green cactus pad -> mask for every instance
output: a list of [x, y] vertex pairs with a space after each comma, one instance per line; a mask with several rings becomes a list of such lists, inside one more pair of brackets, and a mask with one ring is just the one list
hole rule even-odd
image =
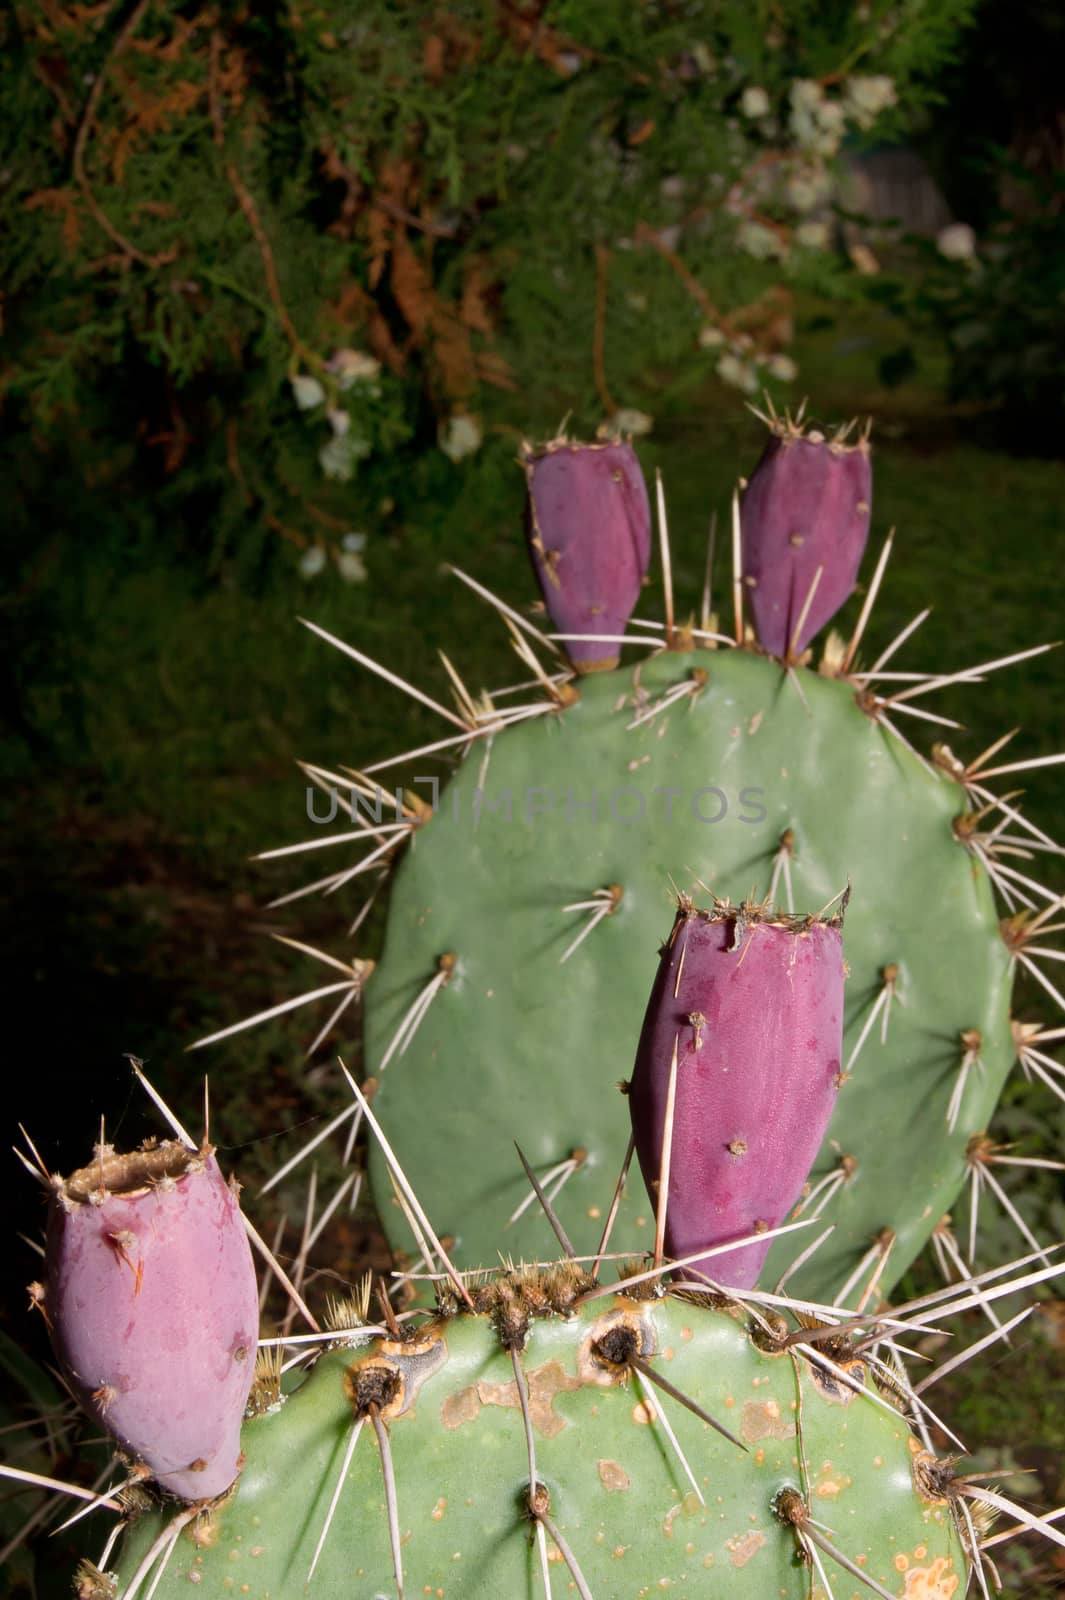
[[[456, 959], [407, 1046], [379, 1073], [378, 1105], [438, 1232], [452, 1236], [460, 1265], [493, 1264], [499, 1247], [527, 1260], [558, 1249], [538, 1205], [504, 1226], [529, 1189], [511, 1144], [516, 1138], [540, 1175], [579, 1155], [555, 1205], [578, 1253], [594, 1253], [628, 1134], [628, 1113], [614, 1085], [629, 1076], [660, 942], [669, 931], [676, 892], [698, 881], [721, 898], [764, 897], [784, 831], [793, 833], [790, 868], [795, 910], [814, 913], [852, 883], [843, 944], [848, 965], [845, 1065], [893, 969], [895, 980], [842, 1090], [813, 1179], [846, 1169], [822, 1215], [836, 1230], [789, 1284], [791, 1292], [832, 1300], [870, 1249], [896, 1235], [881, 1286], [893, 1284], [951, 1206], [966, 1176], [966, 1142], [985, 1128], [1015, 1054], [1009, 1028], [1009, 961], [986, 873], [951, 830], [954, 817], [968, 809], [962, 787], [922, 761], [859, 707], [852, 684], [799, 669], [790, 682], [777, 663], [746, 651], [671, 653], [581, 683], [578, 703], [497, 735], [486, 770], [476, 749], [441, 795], [438, 812], [417, 833], [395, 879], [384, 957], [366, 993], [367, 1065], [374, 1075], [401, 1021], [447, 955]], [[623, 1204], [618, 1237], [650, 1242], [655, 1219], [635, 1173]], [[408, 1250], [412, 1242], [376, 1151], [370, 1175], [394, 1243]], [[562, 909], [610, 891], [616, 903], [564, 963], [559, 959], [593, 912]], [[769, 1284], [815, 1235], [805, 1229], [776, 1243], [764, 1278]], [[948, 1110], [965, 1055], [962, 1033], [978, 1039], [979, 1063], [968, 1066], [954, 1129], [948, 1133]], [[697, 686], [703, 686], [635, 728], [627, 725], [675, 686]]]
[[[925, 1457], [902, 1417], [872, 1399], [873, 1391], [817, 1376], [799, 1355], [754, 1345], [739, 1308], [715, 1309], [676, 1297], [648, 1302], [608, 1294], [567, 1315], [531, 1322], [519, 1360], [527, 1390], [537, 1478], [549, 1493], [548, 1515], [596, 1600], [636, 1600], [651, 1595], [807, 1600], [823, 1592], [798, 1554], [796, 1531], [776, 1513], [783, 1493], [795, 1491], [840, 1552], [892, 1596], [945, 1600], [964, 1592], [966, 1563], [949, 1502], [928, 1492]], [[233, 1498], [180, 1537], [154, 1595], [160, 1600], [196, 1594], [389, 1600], [397, 1593], [377, 1429], [365, 1419], [313, 1577], [306, 1581], [354, 1427], [348, 1368], [402, 1373], [402, 1388], [384, 1414], [394, 1471], [405, 1595], [461, 1600], [533, 1600], [544, 1593], [539, 1554], [527, 1508], [530, 1478], [525, 1430], [513, 1363], [490, 1316], [465, 1314], [427, 1323], [409, 1344], [383, 1343], [326, 1355], [282, 1408], [245, 1426], [246, 1465]], [[620, 1326], [654, 1369], [742, 1440], [742, 1450], [648, 1381], [603, 1360], [596, 1341]], [[162, 1512], [136, 1522], [122, 1553], [119, 1577], [124, 1587], [166, 1524]], [[554, 1596], [576, 1593], [574, 1578], [545, 1523], [545, 1542]], [[821, 1551], [836, 1596], [873, 1592]], [[701, 1504], [654, 1407], [666, 1416], [706, 1504]], [[847, 1367], [858, 1386], [868, 1381], [860, 1362]]]

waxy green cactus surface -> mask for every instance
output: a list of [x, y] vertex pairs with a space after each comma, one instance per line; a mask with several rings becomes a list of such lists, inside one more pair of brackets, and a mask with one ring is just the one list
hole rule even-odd
[[[405, 1595], [460, 1600], [536, 1600], [545, 1593], [535, 1520], [529, 1515], [529, 1456], [515, 1361], [526, 1393], [553, 1595], [578, 1592], [562, 1543], [595, 1600], [640, 1600], [661, 1593], [704, 1600], [824, 1600], [816, 1573], [800, 1555], [797, 1529], [780, 1512], [804, 1506], [837, 1550], [888, 1594], [909, 1600], [952, 1600], [964, 1591], [965, 1559], [948, 1502], [929, 1494], [920, 1446], [901, 1417], [876, 1402], [860, 1361], [844, 1368], [855, 1387], [821, 1374], [791, 1350], [758, 1348], [738, 1307], [715, 1308], [673, 1296], [648, 1301], [611, 1294], [528, 1324], [520, 1355], [506, 1352], [500, 1312], [430, 1320], [404, 1343], [388, 1340], [328, 1354], [277, 1410], [245, 1425], [245, 1468], [233, 1497], [182, 1533], [155, 1591], [156, 1600], [246, 1594], [258, 1600], [304, 1595], [330, 1600], [389, 1600], [398, 1593], [379, 1437], [384, 1431], [395, 1479], [395, 1515]], [[615, 1357], [629, 1349], [735, 1435], [738, 1446]], [[126, 1542], [118, 1575], [125, 1584], [167, 1523], [163, 1512], [139, 1519]], [[821, 1548], [836, 1598], [871, 1592]], [[339, 1498], [311, 1579], [307, 1578], [339, 1482]], [[342, 1464], [360, 1415], [360, 1434], [341, 1483]], [[375, 1424], [366, 1397], [383, 1399]]]
[[[952, 826], [968, 806], [962, 786], [915, 755], [862, 708], [854, 684], [800, 668], [789, 678], [778, 663], [746, 650], [676, 651], [581, 681], [579, 701], [497, 735], [486, 769], [477, 747], [441, 793], [438, 811], [417, 833], [395, 876], [383, 960], [365, 992], [367, 1071], [379, 1077], [378, 1104], [401, 1161], [462, 1265], [494, 1264], [498, 1247], [534, 1259], [557, 1248], [538, 1205], [506, 1224], [529, 1190], [512, 1150], [515, 1139], [542, 1177], [573, 1160], [554, 1204], [579, 1254], [597, 1249], [605, 1202], [628, 1137], [628, 1112], [614, 1084], [630, 1077], [656, 950], [669, 933], [677, 892], [699, 882], [721, 899], [762, 898], [773, 884], [778, 904], [816, 911], [852, 884], [847, 924], [843, 1084], [812, 1179], [829, 1179], [822, 1218], [836, 1230], [790, 1284], [791, 1291], [831, 1300], [865, 1258], [886, 1291], [925, 1243], [965, 1182], [967, 1141], [986, 1127], [1012, 1062], [1009, 960], [986, 872]], [[628, 1185], [618, 1236], [650, 1243], [655, 1220], [638, 1184]], [[442, 965], [448, 968], [411, 1040], [378, 1070], [405, 1015]], [[414, 1248], [378, 1155], [371, 1155], [375, 1192], [394, 1242]], [[773, 1245], [766, 1284], [811, 1241], [805, 1231]], [[594, 912], [563, 909], [598, 897], [613, 903], [578, 947], [561, 959]], [[635, 719], [684, 686], [682, 697], [637, 725]], [[970, 1050], [953, 1129], [947, 1112]]]

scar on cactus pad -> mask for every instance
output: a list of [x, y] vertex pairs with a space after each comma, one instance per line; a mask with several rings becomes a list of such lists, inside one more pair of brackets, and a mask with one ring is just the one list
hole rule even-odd
[[[868, 470], [869, 450], [771, 418], [770, 456], [734, 507], [725, 620], [705, 591], [696, 625], [675, 615], [663, 494], [656, 495], [666, 618], [633, 620], [610, 641], [627, 665], [578, 675], [554, 638], [466, 573], [457, 574], [495, 608], [521, 657], [525, 695], [474, 695], [450, 664], [453, 709], [318, 627], [314, 630], [360, 666], [440, 713], [441, 738], [365, 772], [306, 766], [308, 782], [352, 805], [353, 826], [265, 854], [366, 844], [325, 877], [293, 894], [355, 892], [353, 926], [360, 926], [360, 900], [391, 880], [384, 953], [368, 982], [349, 949], [318, 953], [333, 981], [262, 1012], [264, 1019], [321, 997], [326, 1011], [315, 1046], [359, 996], [364, 1001], [365, 1063], [397, 1146], [464, 1266], [493, 1260], [501, 1237], [514, 1256], [540, 1257], [555, 1243], [508, 1152], [517, 1136], [580, 1253], [596, 1248], [600, 1179], [628, 1135], [625, 1103], [603, 1092], [625, 1073], [642, 1017], [646, 953], [659, 942], [675, 886], [699, 883], [733, 905], [771, 895], [785, 910], [826, 904], [848, 878], [853, 884], [840, 1093], [802, 1208], [835, 1230], [792, 1280], [793, 1289], [828, 1299], [859, 1293], [875, 1272], [886, 1292], [936, 1230], [970, 1176], [969, 1141], [985, 1133], [1017, 1050], [1009, 1004], [1014, 971], [1030, 972], [1065, 1006], [1043, 963], [1056, 898], [1023, 857], [1052, 845], [1004, 788], [1055, 757], [1010, 760], [997, 744], [965, 761], [942, 743], [925, 756], [904, 730], [947, 721], [928, 704], [937, 688], [968, 683], [1050, 646], [939, 674], [906, 672], [899, 653], [925, 614], [873, 650], [875, 596], [886, 579], [892, 537], [878, 555], [849, 639], [829, 631], [816, 664], [805, 631], [825, 595], [837, 603], [854, 582], [855, 520], [869, 495], [850, 475]], [[832, 481], [818, 500], [803, 464], [801, 490], [816, 522], [798, 553], [817, 554], [817, 589], [787, 579], [788, 624], [774, 634], [749, 597], [776, 591], [779, 531], [791, 527], [782, 462], [807, 444]], [[427, 757], [457, 764], [428, 814], [425, 792], [382, 792], [403, 770], [424, 775]], [[418, 1249], [372, 1150], [370, 1177], [394, 1245]], [[630, 1188], [620, 1202], [624, 1227], [649, 1234], [654, 1217]], [[781, 1275], [806, 1248], [787, 1236], [773, 1243], [766, 1271]], [[544, 548], [555, 548], [546, 499], [535, 510]], [[583, 536], [617, 541], [619, 521], [612, 516]], [[754, 589], [746, 583], [755, 544], [766, 564]], [[1048, 1086], [1065, 1093], [1050, 1056]], [[963, 1041], [980, 1035], [978, 1061]]]
[[[174, 1509], [151, 1503], [152, 1484], [110, 1490], [101, 1502], [122, 1512], [98, 1561], [82, 1561], [74, 1590], [82, 1600], [168, 1600], [196, 1584], [272, 1597], [298, 1592], [365, 1597], [439, 1592], [463, 1600], [567, 1594], [618, 1600], [670, 1586], [707, 1597], [780, 1595], [792, 1600], [866, 1592], [898, 1600], [956, 1600], [1002, 1535], [988, 1535], [993, 1514], [1003, 1510], [1062, 1546], [1065, 1538], [1050, 1524], [963, 1476], [926, 1445], [928, 1411], [900, 1361], [907, 1340], [974, 1302], [1016, 1292], [1048, 1276], [1044, 1269], [986, 1287], [974, 1282], [886, 1311], [849, 1316], [836, 1308], [699, 1282], [662, 1285], [668, 1266], [623, 1268], [619, 1282], [602, 1281], [608, 1260], [573, 1260], [485, 1273], [456, 1272], [367, 1101], [349, 1078], [354, 1098], [382, 1149], [394, 1180], [420, 1218], [437, 1288], [437, 1304], [396, 1314], [381, 1284], [385, 1326], [368, 1323], [369, 1288], [335, 1309], [326, 1330], [265, 1341], [289, 1350], [286, 1381], [247, 1410], [241, 1475], [231, 1491]], [[153, 1373], [162, 1404], [172, 1382], [164, 1347]], [[729, 1257], [729, 1244], [709, 1250], [704, 1265]], [[145, 1166], [141, 1155], [105, 1159]]]

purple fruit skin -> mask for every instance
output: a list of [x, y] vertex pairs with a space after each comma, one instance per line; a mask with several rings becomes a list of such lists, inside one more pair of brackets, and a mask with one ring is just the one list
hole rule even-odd
[[[158, 1484], [183, 1500], [196, 1501], [222, 1494], [236, 1478], [240, 1461], [240, 1427], [255, 1367], [259, 1313], [255, 1270], [236, 1198], [211, 1155], [202, 1169], [131, 1195], [114, 1195], [97, 1204], [52, 1202], [47, 1236], [47, 1302], [54, 1346], [65, 1374], [84, 1406], [128, 1452], [145, 1463]], [[100, 1390], [114, 1391], [102, 1403]]]
[[[559, 633], [614, 635], [623, 633], [633, 612], [650, 561], [651, 539], [650, 510], [645, 482], [635, 451], [627, 442], [598, 445], [553, 446], [542, 453], [527, 456], [525, 463], [528, 490], [527, 531], [533, 563], [550, 618]], [[566, 650], [578, 670], [603, 669], [617, 664], [618, 646], [593, 639], [567, 641]]]
[[[827, 1129], [836, 1098], [841, 1062], [844, 970], [840, 929], [820, 923], [799, 934], [765, 923], [748, 926], [732, 951], [733, 920], [709, 921], [697, 914], [678, 918], [675, 936], [664, 952], [643, 1025], [629, 1097], [637, 1155], [654, 1206], [674, 1041], [678, 1038], [678, 1064], [665, 1241], [667, 1255], [676, 1260], [756, 1231], [756, 1225], [779, 1226], [797, 1201]], [[722, 1286], [753, 1287], [769, 1247], [758, 1241], [694, 1265]], [[698, 1012], [706, 1019], [698, 1028], [688, 1019]], [[682, 958], [679, 994], [673, 997]]]
[[[868, 446], [842, 447], [811, 437], [775, 434], [769, 441], [742, 497], [741, 518], [745, 594], [753, 616], [758, 641], [770, 655], [797, 657], [852, 593], [869, 532], [872, 490], [871, 465]], [[824, 567], [800, 635], [793, 637], [818, 567]]]

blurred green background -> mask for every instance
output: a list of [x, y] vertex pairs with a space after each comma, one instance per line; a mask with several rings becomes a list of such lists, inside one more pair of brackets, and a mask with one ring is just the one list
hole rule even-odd
[[[679, 610], [698, 605], [708, 524], [760, 453], [763, 428], [743, 404], [766, 388], [781, 408], [807, 396], [818, 419], [875, 418], [874, 542], [899, 529], [870, 637], [882, 646], [926, 604], [934, 611], [905, 650], [907, 668], [951, 670], [1062, 636], [1065, 233], [1059, 8], [1033, 0], [735, 4], [236, 6], [15, 4], [0, 20], [0, 217], [4, 664], [0, 681], [0, 766], [8, 908], [0, 953], [10, 987], [10, 1108], [52, 1165], [84, 1160], [101, 1116], [123, 1142], [152, 1130], [123, 1058], [132, 1051], [189, 1118], [210, 1070], [217, 1139], [253, 1189], [326, 1106], [325, 1049], [300, 1065], [317, 1024], [302, 1013], [193, 1059], [182, 1054], [193, 1039], [322, 981], [313, 965], [263, 937], [281, 931], [333, 946], [357, 902], [266, 907], [307, 875], [296, 863], [252, 864], [248, 857], [306, 832], [305, 786], [295, 760], [360, 764], [438, 736], [433, 719], [301, 629], [303, 614], [445, 700], [442, 647], [474, 690], [516, 675], [504, 629], [444, 568], [453, 561], [519, 608], [534, 598], [521, 532], [520, 438], [626, 421], [666, 484]], [[1065, 1324], [1052, 1307], [991, 1363], [998, 1380], [978, 1390], [961, 1377], [943, 1407], [992, 1465], [1033, 1469], [1012, 1487], [1046, 1503], [1063, 1498]], [[1016, 725], [1018, 759], [1062, 748], [1062, 657], [1051, 652], [940, 700], [969, 730], [949, 742], [968, 756]], [[1062, 1152], [1063, 1105], [1017, 1081], [994, 1130], [1038, 1156]], [[30, 1246], [14, 1242], [0, 1328], [21, 1345], [36, 1340], [20, 1285], [36, 1272]], [[1065, 1236], [1061, 1186], [1050, 1172], [1015, 1187], [1040, 1237]], [[341, 1277], [382, 1251], [366, 1208], [327, 1239]], [[1005, 1563], [1016, 1592], [1050, 1593], [1065, 1580], [1049, 1555], [1034, 1549]], [[1050, 767], [1027, 785], [1026, 808], [1053, 835], [1065, 797], [1065, 769]], [[37, 1232], [40, 1202], [11, 1161], [4, 1195], [18, 1231]], [[40, 1582], [21, 1553], [12, 1559], [13, 1594]], [[381, 935], [380, 909], [364, 926], [367, 955]], [[4, 1504], [5, 1536], [31, 1503]], [[660, 614], [657, 573], [640, 609]], [[26, 1374], [11, 1374], [18, 1419]]]

